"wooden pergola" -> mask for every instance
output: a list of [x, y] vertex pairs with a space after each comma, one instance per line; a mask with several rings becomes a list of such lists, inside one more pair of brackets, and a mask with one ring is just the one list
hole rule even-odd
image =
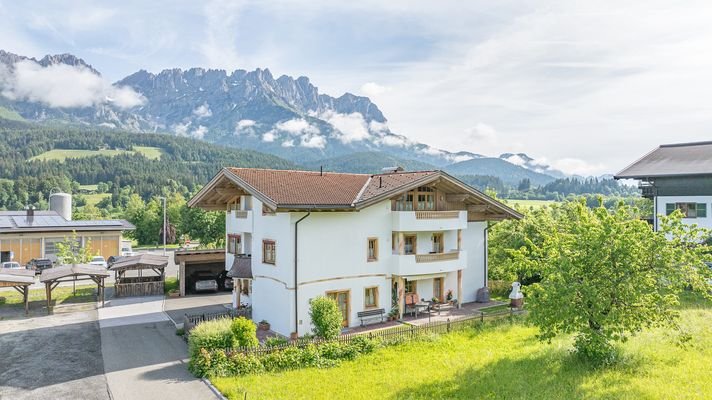
[[11, 287], [13, 288], [23, 295], [23, 300], [26, 314], [29, 314], [29, 305], [28, 301], [29, 291], [29, 287], [35, 282], [35, 274], [33, 270], [0, 268], [0, 287]]
[[[119, 297], [134, 296], [142, 296], [163, 295], [165, 282], [165, 269], [168, 263], [168, 257], [149, 254], [141, 254], [141, 255], [125, 257], [113, 264], [109, 269], [115, 272], [115, 296]], [[136, 271], [138, 276], [126, 276], [127, 271]], [[151, 271], [155, 274], [144, 276], [144, 271]]]
[[94, 281], [97, 285], [98, 294], [101, 298], [102, 306], [104, 306], [105, 296], [105, 288], [104, 281], [110, 274], [104, 267], [87, 264], [74, 264], [72, 265], [66, 265], [43, 270], [40, 277], [40, 281], [45, 284], [48, 310], [48, 314], [52, 313], [51, 298], [52, 291], [62, 282], [74, 282], [88, 280]]

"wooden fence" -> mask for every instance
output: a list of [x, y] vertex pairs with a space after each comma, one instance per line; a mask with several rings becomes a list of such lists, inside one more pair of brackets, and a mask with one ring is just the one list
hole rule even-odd
[[[376, 339], [386, 342], [392, 342], [413, 339], [425, 334], [440, 334], [458, 331], [472, 327], [485, 321], [509, 317], [523, 313], [523, 310], [512, 309], [489, 314], [481, 313], [459, 319], [428, 323], [421, 325], [404, 325], [377, 330], [341, 335], [331, 341], [347, 344], [357, 337], [366, 337], [370, 339]], [[282, 345], [268, 347], [264, 346], [231, 348], [225, 349], [228, 354], [237, 352], [245, 354], [260, 356], [291, 347], [303, 348], [312, 344], [318, 345], [329, 341], [323, 339], [313, 338], [306, 339], [301, 338]]]
[[123, 282], [115, 284], [115, 297], [145, 296], [164, 295], [164, 281], [160, 280], [161, 281], [133, 282]]
[[185, 313], [183, 329], [186, 333], [202, 322], [225, 318], [236, 318], [241, 316], [247, 318], [251, 318], [251, 306], [246, 308], [242, 308], [238, 310], [231, 309], [227, 309], [224, 311], [211, 313], [193, 314], [189, 315]]

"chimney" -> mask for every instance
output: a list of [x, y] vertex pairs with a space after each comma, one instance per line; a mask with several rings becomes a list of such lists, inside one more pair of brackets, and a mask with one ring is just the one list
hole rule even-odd
[[379, 188], [382, 188], [382, 176], [379, 176]]
[[32, 205], [28, 205], [26, 208], [26, 217], [29, 219], [34, 217], [34, 206]]
[[320, 176], [323, 176], [323, 165], [321, 165], [320, 168]]

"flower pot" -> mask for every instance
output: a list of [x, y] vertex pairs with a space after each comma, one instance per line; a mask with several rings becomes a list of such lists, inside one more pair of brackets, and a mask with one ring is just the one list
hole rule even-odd
[[266, 322], [260, 322], [258, 325], [259, 329], [263, 331], [269, 331], [270, 329], [270, 324]]

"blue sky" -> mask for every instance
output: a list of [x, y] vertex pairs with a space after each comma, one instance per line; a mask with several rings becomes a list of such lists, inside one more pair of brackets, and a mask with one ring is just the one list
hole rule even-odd
[[308, 76], [321, 91], [336, 96], [346, 91], [369, 96], [384, 111], [392, 131], [446, 150], [466, 150], [490, 155], [522, 151], [571, 173], [592, 174], [615, 172], [659, 143], [710, 139], [712, 70], [712, 5], [706, 2], [631, 1], [627, 2], [540, 1], [534, 2], [484, 1], [457, 2], [375, 1], [342, 2], [326, 1], [124, 1], [120, 2], [56, 1], [21, 2], [0, 0], [0, 48], [31, 57], [68, 52], [83, 58], [112, 82], [141, 68], [156, 72], [166, 68], [199, 66], [231, 70], [267, 67], [276, 75]]

